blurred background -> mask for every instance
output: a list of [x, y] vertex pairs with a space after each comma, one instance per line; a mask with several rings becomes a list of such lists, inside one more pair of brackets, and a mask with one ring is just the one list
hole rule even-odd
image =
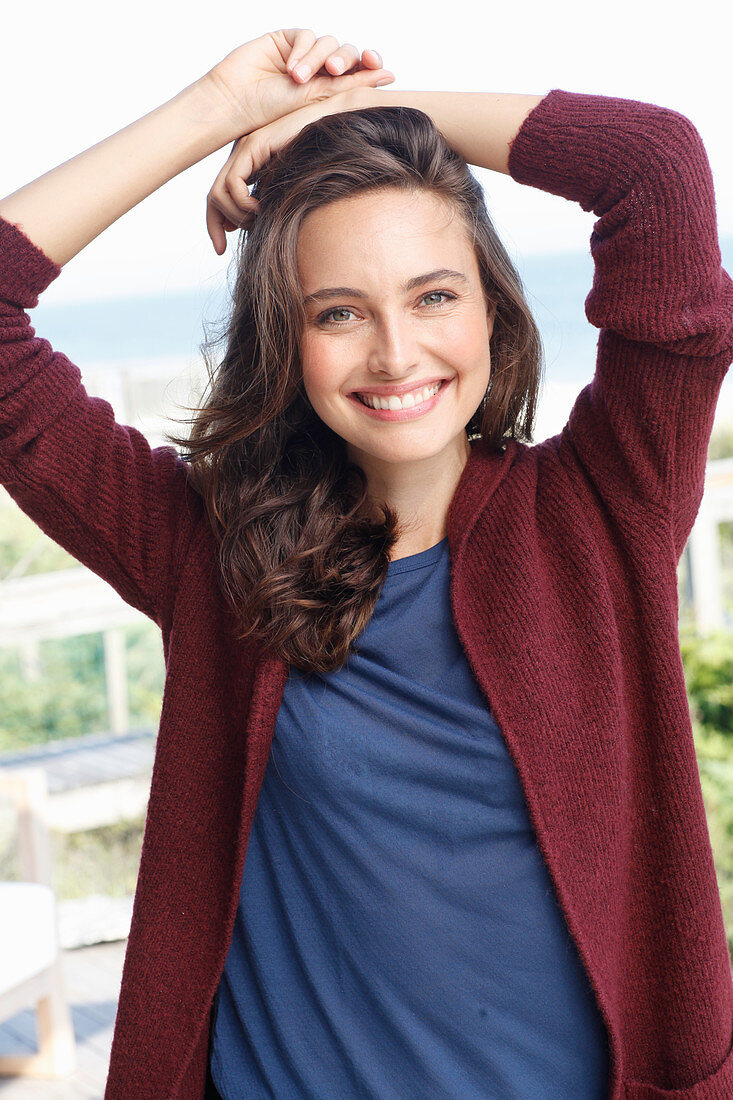
[[[425, 2], [402, 7], [376, 0], [369, 5], [271, 3], [263, 13], [226, 0], [211, 0], [199, 11], [171, 2], [131, 0], [117, 9], [82, 0], [59, 4], [37, 0], [31, 13], [17, 4], [4, 11], [0, 98], [4, 106], [0, 195], [6, 195], [168, 100], [240, 43], [281, 27], [301, 26], [380, 52], [399, 89], [545, 93], [553, 88], [631, 98], [671, 107], [691, 118], [705, 142], [715, 182], [723, 266], [733, 273], [733, 148], [730, 142], [729, 41], [716, 0], [701, 0], [681, 19], [664, 3], [623, 0], [597, 7], [570, 0], [549, 5], [532, 0], [501, 6]], [[138, 865], [163, 687], [163, 649], [158, 629], [48, 539], [0, 488], [0, 882], [47, 881], [54, 892], [64, 980], [76, 1045], [77, 1069], [60, 1083], [20, 1076], [0, 1078], [0, 1093], [12, 1097], [102, 1097]], [[225, 316], [232, 241], [225, 256], [216, 256], [205, 228], [205, 197], [229, 150], [224, 149], [176, 178], [117, 222], [66, 266], [31, 315], [35, 330], [79, 365], [87, 391], [110, 400], [118, 421], [138, 427], [155, 447], [200, 393], [206, 379], [200, 349], [206, 326]], [[723, 384], [711, 443], [704, 499], [679, 569], [680, 639], [698, 760], [729, 940], [733, 951], [733, 375]], [[594, 274], [588, 241], [595, 217], [573, 204], [477, 168], [497, 228], [524, 281], [545, 345], [546, 379], [534, 436], [538, 442], [561, 430], [578, 393], [593, 377], [597, 332], [585, 319], [584, 302]], [[29, 1056], [39, 1045], [34, 1005], [10, 1004], [0, 979], [0, 1055]]]

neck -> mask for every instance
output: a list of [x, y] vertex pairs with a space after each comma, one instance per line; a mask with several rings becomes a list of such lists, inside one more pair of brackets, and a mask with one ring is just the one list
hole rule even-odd
[[428, 458], [400, 464], [382, 461], [362, 452], [349, 456], [366, 472], [370, 497], [386, 504], [397, 513], [401, 532], [391, 552], [391, 560], [422, 552], [446, 537], [448, 511], [463, 471], [471, 453], [471, 446], [464, 432], [444, 450]]

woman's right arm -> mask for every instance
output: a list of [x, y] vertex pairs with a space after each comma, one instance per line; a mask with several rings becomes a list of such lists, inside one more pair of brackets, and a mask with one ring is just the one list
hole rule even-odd
[[113, 587], [129, 603], [164, 627], [172, 612], [175, 576], [200, 512], [195, 495], [187, 490], [187, 468], [172, 446], [152, 448], [140, 431], [116, 423], [110, 403], [86, 393], [78, 367], [36, 335], [26, 311], [37, 304], [39, 294], [59, 275], [61, 267], [118, 218], [169, 179], [230, 140], [231, 130], [221, 121], [216, 89], [196, 84], [141, 119], [18, 190], [0, 203], [0, 482], [19, 506], [46, 534]]
[[181, 172], [240, 136], [232, 112], [215, 82], [208, 75], [140, 119], [24, 186], [0, 202], [0, 217], [16, 225], [49, 258], [60, 268], [120, 217]]
[[[393, 74], [381, 67], [381, 56], [371, 49], [359, 53], [353, 45], [339, 46], [333, 35], [317, 38], [309, 29], [291, 29], [268, 33], [235, 49], [203, 76], [167, 102], [121, 130], [0, 200], [0, 217], [19, 226], [28, 238], [60, 268], [120, 217], [175, 176], [227, 144], [311, 102], [320, 101], [342, 93], [394, 80]], [[306, 61], [314, 75], [304, 80], [293, 75], [294, 66]]]
[[[387, 78], [378, 55], [360, 57], [355, 48], [306, 30], [276, 31], [237, 48], [202, 78], [147, 115], [0, 201], [0, 482], [19, 506], [46, 534], [112, 586], [126, 601], [163, 626], [172, 612], [179, 567], [204, 508], [188, 482], [188, 468], [172, 446], [151, 448], [142, 432], [116, 422], [109, 402], [86, 393], [78, 367], [36, 335], [26, 311], [37, 305], [39, 295], [59, 275], [62, 266], [127, 211], [180, 172], [234, 139], [310, 101]], [[305, 56], [310, 60], [314, 77], [300, 84], [291, 72], [293, 62]], [[345, 73], [339, 76], [320, 70], [335, 57], [345, 60]]]

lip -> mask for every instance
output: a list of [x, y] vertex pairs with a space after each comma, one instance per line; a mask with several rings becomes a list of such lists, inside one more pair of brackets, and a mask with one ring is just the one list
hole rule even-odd
[[[452, 379], [435, 379], [443, 383], [436, 394], [427, 400], [412, 408], [392, 410], [376, 409], [361, 402], [355, 394], [348, 394], [348, 399], [366, 414], [376, 419], [387, 421], [400, 421], [416, 419], [428, 413], [438, 402], [446, 390], [452, 383]], [[392, 389], [392, 393], [397, 392]]]
[[402, 396], [407, 393], [415, 391], [439, 382], [448, 381], [444, 376], [437, 376], [420, 381], [390, 386], [386, 385], [363, 390], [351, 391], [350, 396], [357, 393], [366, 394], [381, 397], [386, 397], [390, 395]]

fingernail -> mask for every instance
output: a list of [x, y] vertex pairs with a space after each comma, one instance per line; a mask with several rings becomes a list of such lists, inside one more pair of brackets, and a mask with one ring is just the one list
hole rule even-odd
[[293, 71], [301, 80], [307, 80], [311, 74], [311, 70], [309, 66], [305, 64], [298, 64]]
[[345, 61], [341, 58], [334, 58], [332, 62], [332, 68], [336, 69], [338, 72], [342, 73], [345, 68]]
[[385, 78], [381, 80], [377, 82], [376, 81], [375, 87], [383, 86], [392, 82], [393, 78]]

